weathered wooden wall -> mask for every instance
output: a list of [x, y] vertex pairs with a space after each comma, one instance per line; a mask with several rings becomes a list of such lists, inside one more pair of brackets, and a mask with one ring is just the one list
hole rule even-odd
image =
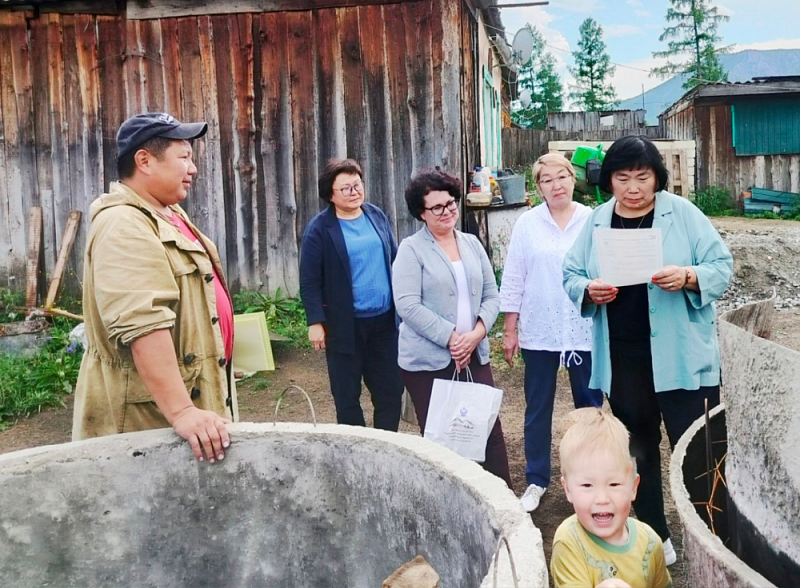
[[731, 108], [729, 104], [717, 104], [711, 105], [695, 104], [676, 113], [662, 121], [667, 137], [671, 139], [686, 140], [695, 139], [697, 147], [696, 169], [698, 190], [714, 185], [729, 188], [735, 203], [741, 206], [743, 192], [755, 187], [800, 193], [800, 154], [782, 155], [737, 156], [733, 146]]
[[209, 123], [208, 136], [195, 144], [195, 159], [199, 172], [185, 207], [192, 218], [218, 244], [232, 287], [297, 292], [299, 239], [309, 219], [322, 208], [316, 185], [318, 171], [331, 156], [356, 158], [364, 167], [368, 200], [384, 208], [401, 238], [417, 229], [403, 201], [403, 191], [413, 171], [436, 164], [463, 177], [476, 153], [473, 46], [476, 26], [460, 0], [423, 0], [389, 4], [382, 0], [373, 5], [299, 11], [193, 16], [140, 20], [111, 15], [45, 14], [27, 20], [25, 13], [0, 10], [0, 252], [0, 274], [24, 280], [27, 212], [33, 204], [44, 207], [46, 272], [51, 272], [69, 210], [78, 209], [85, 214], [71, 263], [73, 294], [81, 273], [90, 202], [116, 178], [114, 137], [119, 124], [127, 117], [143, 111], [167, 111], [184, 121], [204, 120]]
[[588, 143], [604, 141], [612, 141], [627, 135], [643, 135], [653, 140], [663, 137], [662, 132], [658, 126], [650, 126], [640, 128], [597, 131], [563, 131], [511, 128], [503, 129], [502, 134], [503, 163], [507, 167], [518, 168], [533, 164], [540, 156], [549, 152], [548, 145], [550, 141], [584, 141]]
[[[618, 129], [632, 129], [646, 127], [646, 110], [638, 110], [625, 110], [602, 112], [560, 112], [548, 113], [547, 124], [549, 130], [574, 132], [585, 131], [606, 131]], [[613, 125], [609, 126], [603, 125], [601, 121], [607, 117], [613, 117]]]

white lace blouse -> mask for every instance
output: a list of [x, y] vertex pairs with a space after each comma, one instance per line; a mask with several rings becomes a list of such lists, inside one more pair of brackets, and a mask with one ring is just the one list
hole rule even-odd
[[572, 218], [562, 232], [552, 217], [547, 205], [543, 203], [524, 213], [517, 221], [513, 230], [502, 277], [500, 292], [500, 311], [518, 313], [519, 347], [530, 350], [560, 352], [591, 351], [591, 320], [582, 318], [575, 306], [567, 296], [563, 288], [562, 265], [565, 255], [576, 239], [591, 212], [590, 208], [577, 202]]

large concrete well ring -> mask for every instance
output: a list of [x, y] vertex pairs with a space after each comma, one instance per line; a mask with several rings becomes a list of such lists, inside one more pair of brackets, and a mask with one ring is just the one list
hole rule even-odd
[[697, 513], [687, 488], [693, 482], [684, 476], [692, 445], [704, 447], [705, 424], [702, 418], [693, 424], [677, 444], [671, 460], [670, 485], [684, 532], [684, 546], [690, 585], [708, 588], [761, 588], [796, 585], [800, 566], [800, 406], [800, 353], [770, 341], [772, 299], [748, 305], [724, 314], [719, 322], [719, 334], [724, 404], [710, 413], [709, 425], [712, 436], [721, 422], [727, 447], [724, 469], [727, 497], [724, 516], [730, 532], [727, 546], [715, 535]]
[[[242, 423], [229, 426], [233, 440], [224, 461], [211, 465], [193, 460], [188, 445], [168, 430], [148, 431], [22, 451], [0, 456], [0, 587], [37, 586], [220, 587], [376, 587], [398, 567], [421, 554], [440, 575], [442, 587], [494, 587], [493, 557], [501, 535], [508, 540], [520, 588], [547, 587], [548, 581], [541, 534], [504, 483], [477, 465], [419, 437], [356, 427], [328, 425]], [[498, 558], [496, 587], [514, 587], [509, 557], [504, 547]]]

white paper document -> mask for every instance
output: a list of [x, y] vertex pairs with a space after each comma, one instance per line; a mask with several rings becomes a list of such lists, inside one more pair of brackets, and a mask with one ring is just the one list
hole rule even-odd
[[597, 228], [594, 234], [598, 257], [601, 281], [616, 287], [646, 283], [650, 282], [653, 275], [659, 272], [663, 267], [662, 237], [660, 228], [630, 230], [618, 229], [601, 229]]

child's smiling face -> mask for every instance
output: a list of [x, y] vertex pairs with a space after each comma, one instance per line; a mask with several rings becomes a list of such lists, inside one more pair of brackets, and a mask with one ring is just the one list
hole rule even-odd
[[633, 474], [633, 464], [629, 462], [627, 466], [616, 459], [602, 452], [589, 452], [579, 456], [561, 479], [568, 500], [572, 505], [583, 528], [612, 545], [624, 545], [628, 539], [626, 522], [629, 515], [632, 502], [635, 498], [640, 476]]

